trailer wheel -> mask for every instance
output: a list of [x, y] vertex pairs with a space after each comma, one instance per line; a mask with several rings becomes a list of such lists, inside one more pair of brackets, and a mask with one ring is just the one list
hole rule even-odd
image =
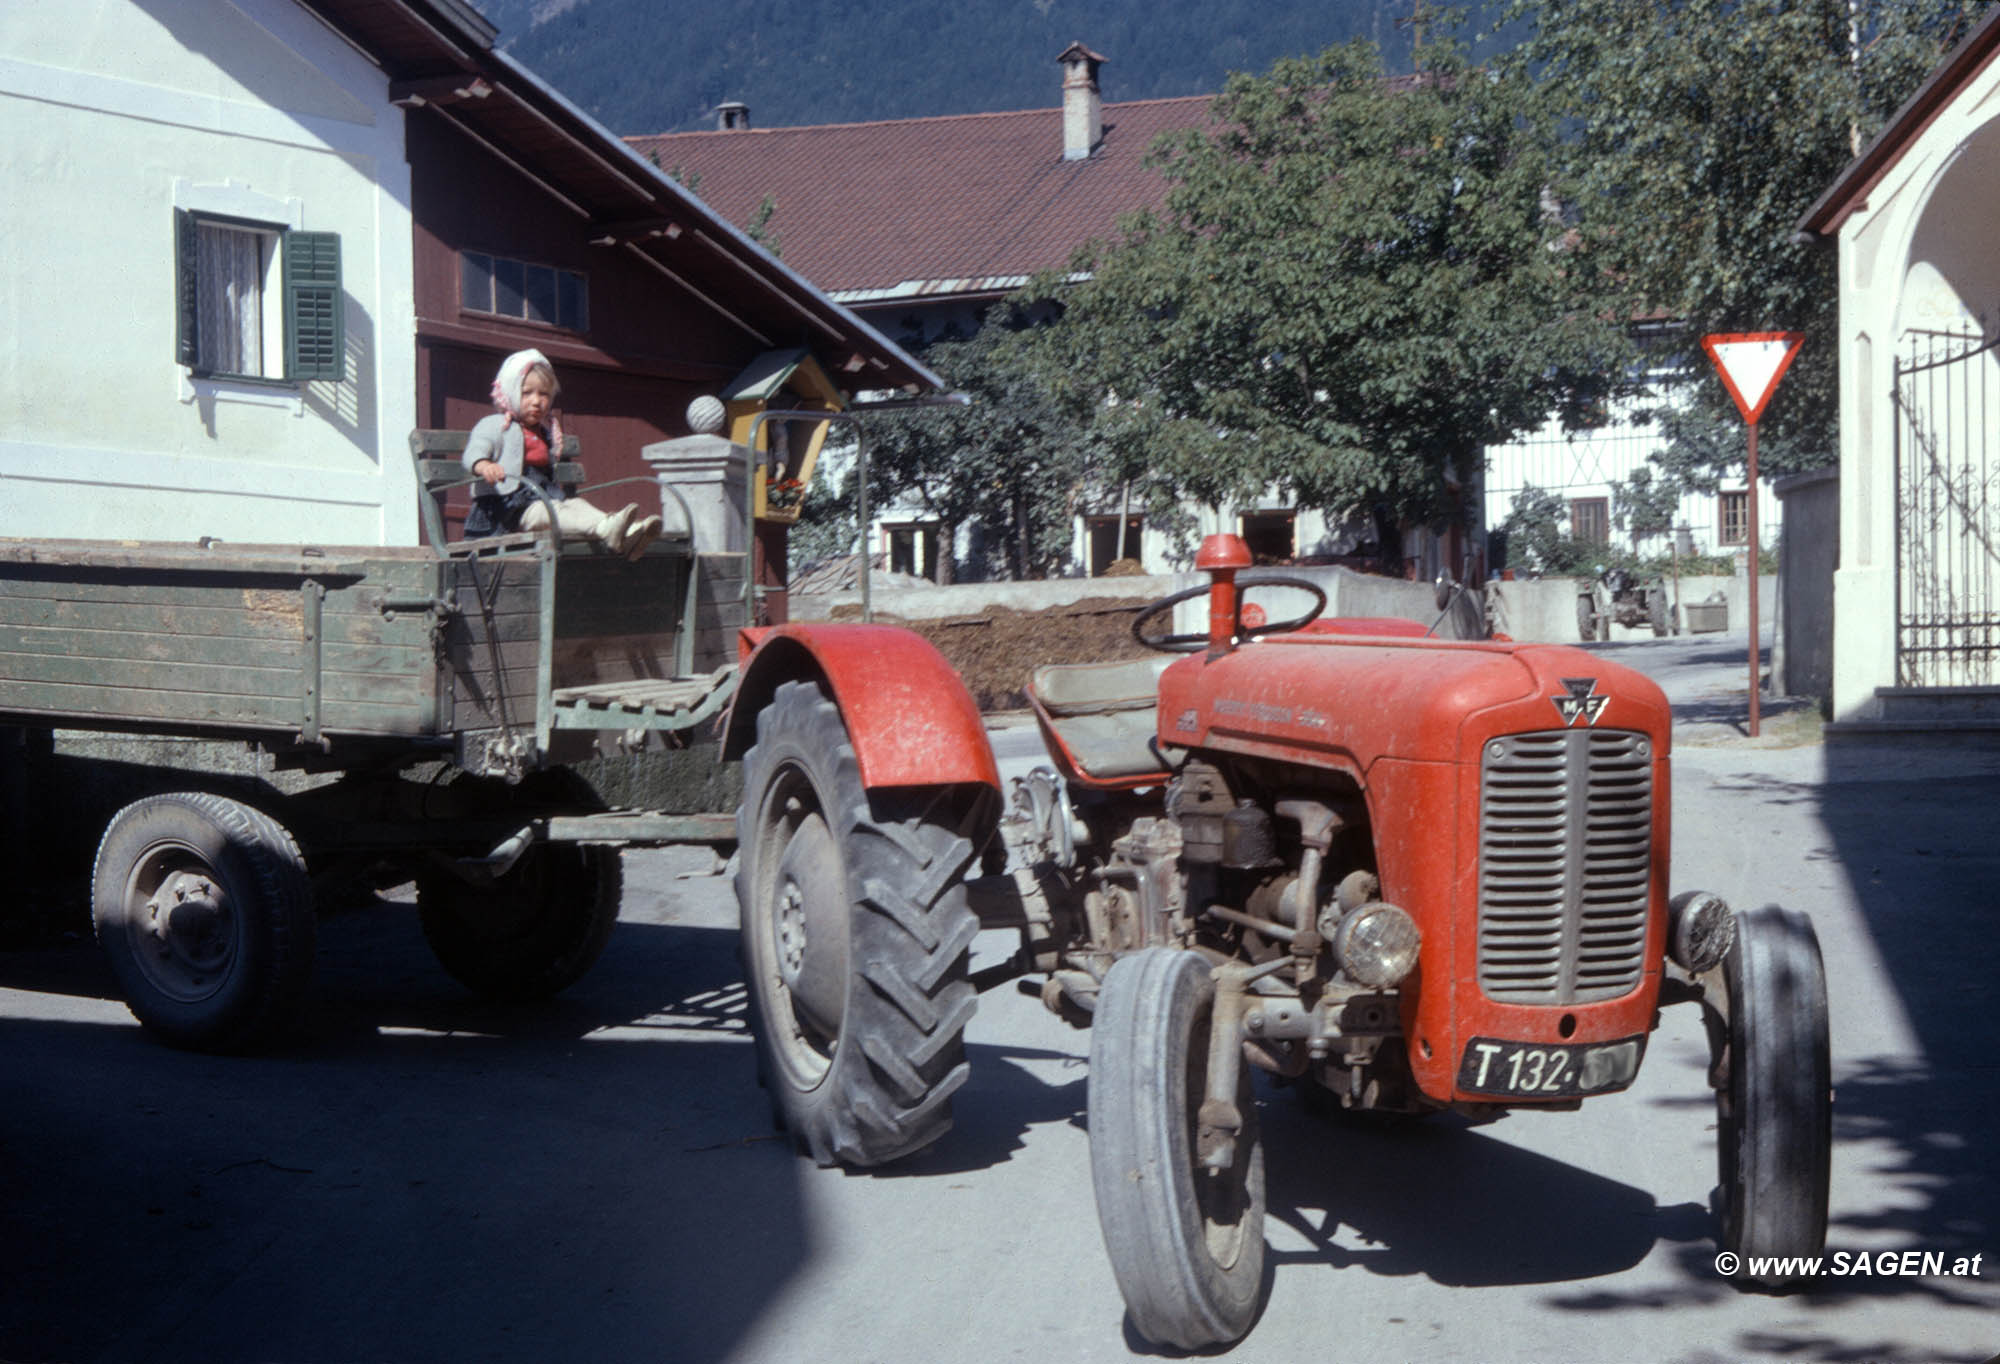
[[1093, 1187], [1107, 1251], [1135, 1330], [1153, 1342], [1193, 1350], [1239, 1340], [1255, 1321], [1263, 1288], [1265, 1187], [1263, 1155], [1247, 1067], [1236, 1100], [1244, 1120], [1232, 1166], [1216, 1173], [1204, 1168], [1196, 1153], [1197, 1114], [1204, 1097], [1214, 985], [1207, 962], [1192, 952], [1155, 947], [1118, 959], [1106, 975], [1092, 1029], [1087, 1098]]
[[950, 1129], [949, 1099], [968, 1076], [962, 1033], [977, 1003], [967, 972], [968, 950], [979, 924], [965, 902], [962, 876], [975, 854], [970, 811], [952, 809], [947, 792], [867, 792], [840, 711], [811, 683], [782, 684], [757, 719], [757, 741], [744, 757], [744, 797], [738, 813], [740, 942], [762, 1082], [771, 1090], [775, 1116], [819, 1165], [873, 1166], [921, 1149]]
[[[1821, 1253], [1826, 1232], [1831, 1142], [1831, 1087], [1827, 997], [1821, 954], [1811, 923], [1802, 913], [1771, 906], [1739, 915], [1735, 944], [1723, 963], [1729, 1013], [1724, 1074], [1717, 1093], [1720, 1245], [1746, 1258], [1739, 1282], [1749, 1281], [1747, 1261], [1754, 1257], [1811, 1257]], [[1753, 1280], [1762, 1287], [1783, 1287], [1784, 1278], [1768, 1276]]]
[[418, 878], [418, 909], [424, 936], [437, 960], [450, 975], [477, 994], [497, 1001], [522, 1002], [551, 997], [581, 978], [601, 955], [615, 924], [622, 898], [622, 867], [616, 847], [539, 844], [529, 848], [511, 869], [488, 886], [476, 886], [444, 871], [428, 871]]
[[209, 1052], [243, 1052], [282, 1035], [299, 1021], [307, 1002], [315, 935], [311, 889], [301, 854], [291, 836], [270, 817], [233, 799], [206, 793], [186, 792], [151, 796], [127, 806], [112, 819], [97, 851], [92, 880], [93, 927], [132, 1013], [147, 1029], [171, 1045]]

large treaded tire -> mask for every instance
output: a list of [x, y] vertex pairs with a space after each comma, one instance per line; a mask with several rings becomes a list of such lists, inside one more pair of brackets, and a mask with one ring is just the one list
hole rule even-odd
[[539, 844], [528, 849], [514, 867], [490, 886], [474, 886], [444, 871], [429, 870], [418, 876], [418, 910], [424, 936], [439, 964], [455, 979], [480, 996], [500, 1002], [527, 1002], [552, 997], [582, 977], [600, 956], [615, 925], [622, 899], [622, 864], [616, 847]]
[[1088, 1112], [1093, 1187], [1106, 1248], [1134, 1328], [1148, 1340], [1192, 1351], [1239, 1340], [1255, 1322], [1263, 1292], [1265, 1188], [1264, 1159], [1247, 1066], [1242, 1075], [1236, 1104], [1244, 1119], [1231, 1169], [1214, 1174], [1201, 1167], [1196, 1156], [1196, 1118], [1205, 1090], [1214, 983], [1208, 963], [1194, 952], [1154, 947], [1118, 959], [1105, 977], [1091, 1031]]
[[800, 1148], [821, 1165], [875, 1166], [929, 1146], [950, 1128], [950, 1098], [968, 1076], [962, 1033], [977, 1004], [966, 962], [979, 923], [967, 906], [962, 879], [977, 850], [970, 836], [978, 812], [945, 790], [868, 793], [861, 783], [858, 761], [838, 709], [811, 683], [782, 684], [757, 719], [757, 742], [744, 756], [744, 797], [738, 813], [740, 940], [761, 1078], [771, 1092], [775, 1113]]
[[111, 820], [97, 850], [92, 879], [92, 916], [95, 933], [134, 1017], [152, 1033], [173, 1046], [221, 1054], [255, 1050], [294, 1029], [308, 1002], [316, 936], [311, 887], [298, 845], [274, 819], [239, 801], [209, 793], [182, 792], [150, 796], [125, 807]]
[[1784, 1287], [1786, 1277], [1749, 1275], [1750, 1259], [1818, 1256], [1823, 1248], [1827, 1223], [1831, 1144], [1831, 1085], [1827, 995], [1821, 953], [1809, 919], [1798, 911], [1771, 906], [1739, 914], [1735, 943], [1723, 964], [1729, 1003], [1727, 1074], [1717, 1093], [1720, 1244], [1745, 1258], [1738, 1281], [1768, 1288]]

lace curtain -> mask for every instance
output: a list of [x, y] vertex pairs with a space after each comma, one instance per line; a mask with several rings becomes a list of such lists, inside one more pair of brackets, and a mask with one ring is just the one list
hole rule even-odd
[[199, 228], [198, 270], [200, 306], [199, 337], [200, 365], [209, 372], [252, 375], [264, 374], [262, 336], [264, 251], [268, 233], [205, 222]]

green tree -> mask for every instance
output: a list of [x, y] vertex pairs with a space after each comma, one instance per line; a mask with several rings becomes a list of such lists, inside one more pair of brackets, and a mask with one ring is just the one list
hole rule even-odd
[[[1020, 340], [1026, 320], [1004, 305], [974, 337], [938, 339], [923, 351], [923, 359], [955, 390], [971, 398], [969, 406], [928, 409], [882, 417], [869, 428], [870, 504], [878, 510], [893, 504], [915, 508], [939, 523], [946, 546], [952, 544], [961, 526], [976, 521], [987, 534], [984, 560], [964, 566], [973, 576], [1035, 578], [1062, 572], [1070, 565], [1072, 524], [1093, 457], [1094, 438], [1061, 408], [1028, 361]], [[840, 501], [851, 506], [854, 493], [852, 472], [843, 484]], [[942, 570], [953, 574], [958, 566], [946, 562]]]
[[1671, 532], [1683, 493], [1681, 482], [1671, 476], [1656, 477], [1653, 470], [1643, 466], [1635, 469], [1626, 480], [1612, 480], [1610, 485], [1613, 521], [1616, 526], [1630, 535], [1634, 551], [1638, 551], [1643, 541]]
[[1670, 446], [1661, 460], [1670, 475], [1703, 489], [1744, 456], [1741, 421], [1695, 340], [1707, 333], [1772, 329], [1803, 330], [1805, 343], [1760, 424], [1760, 470], [1775, 475], [1831, 464], [1837, 453], [1837, 261], [1829, 245], [1794, 240], [1795, 223], [1986, 6], [1986, 0], [1517, 0], [1507, 18], [1527, 31], [1504, 67], [1512, 79], [1530, 79], [1542, 103], [1543, 126], [1563, 130], [1551, 160], [1551, 186], [1567, 207], [1575, 240], [1602, 268], [1592, 277], [1606, 287], [1599, 310], [1624, 317], [1670, 316], [1686, 324], [1679, 353], [1652, 357], [1665, 375], [1696, 383], [1694, 403], [1659, 415]]
[[1568, 533], [1568, 505], [1558, 493], [1529, 484], [1521, 488], [1514, 496], [1509, 514], [1502, 528], [1506, 535], [1508, 562], [1537, 573], [1554, 575], [1581, 572], [1593, 574], [1606, 557], [1606, 547], [1593, 541], [1578, 539]]
[[1116, 243], [1086, 250], [1072, 265], [1089, 279], [1061, 293], [1065, 316], [1035, 341], [1048, 383], [1102, 442], [1106, 485], [1142, 477], [1200, 502], [1243, 499], [1271, 486], [1338, 516], [1386, 505], [1395, 520], [1442, 525], [1462, 512], [1452, 484], [1473, 472], [1485, 448], [1601, 398], [1606, 375], [1619, 375], [1624, 332], [1592, 308], [1604, 287], [1587, 252], [1569, 248], [1547, 200], [1546, 134], [1525, 73], [1474, 70], [1449, 31], [1427, 28], [1418, 76], [1387, 81], [1375, 47], [1359, 42], [1228, 81], [1206, 128], [1164, 138], [1152, 161], [1170, 185], [1163, 209], [1128, 221]]

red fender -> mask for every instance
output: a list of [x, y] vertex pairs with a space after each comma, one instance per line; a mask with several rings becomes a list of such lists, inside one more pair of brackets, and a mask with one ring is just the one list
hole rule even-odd
[[999, 774], [979, 709], [955, 671], [933, 646], [910, 630], [871, 624], [794, 623], [739, 631], [740, 680], [725, 723], [722, 757], [737, 761], [755, 740], [755, 717], [783, 682], [814, 679], [824, 686], [840, 710], [857, 756], [863, 785], [868, 788], [979, 783], [1000, 790]]

